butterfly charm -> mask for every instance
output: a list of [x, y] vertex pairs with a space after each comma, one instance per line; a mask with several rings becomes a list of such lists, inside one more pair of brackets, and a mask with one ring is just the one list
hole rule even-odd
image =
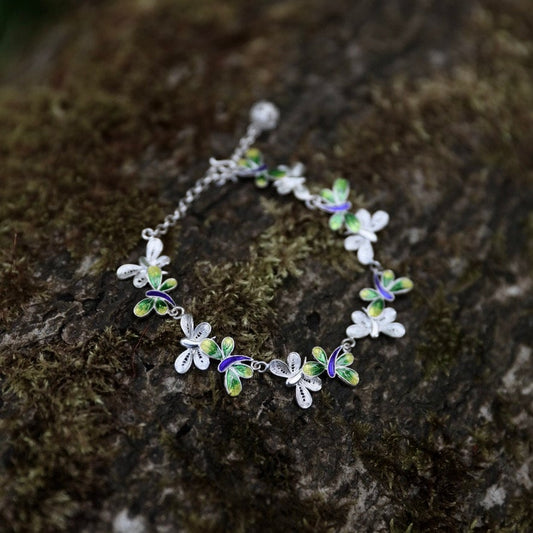
[[193, 360], [196, 367], [201, 370], [208, 369], [210, 361], [209, 357], [200, 350], [200, 345], [203, 340], [207, 339], [211, 331], [211, 325], [205, 322], [200, 323], [195, 328], [192, 316], [188, 314], [184, 314], [181, 319], [180, 323], [182, 330], [186, 337], [180, 340], [180, 344], [186, 349], [175, 359], [175, 368], [178, 373], [183, 374], [187, 372], [191, 367]]
[[234, 340], [230, 337], [225, 337], [222, 341], [220, 346], [212, 339], [205, 339], [200, 344], [200, 350], [206, 355], [220, 361], [217, 369], [221, 373], [225, 373], [224, 382], [227, 393], [231, 396], [237, 396], [242, 390], [241, 378], [247, 379], [252, 377], [254, 370], [247, 364], [252, 361], [252, 357], [241, 355], [232, 355], [234, 347]]
[[375, 289], [369, 288], [362, 289], [359, 294], [362, 300], [371, 302], [366, 309], [370, 317], [376, 317], [380, 315], [385, 306], [385, 302], [391, 302], [395, 300], [396, 295], [402, 294], [410, 291], [413, 287], [413, 283], [408, 277], [401, 277], [396, 280], [392, 270], [386, 270], [381, 273], [374, 273], [373, 278]]
[[374, 253], [372, 243], [377, 242], [376, 232], [382, 229], [388, 224], [389, 216], [385, 211], [377, 211], [372, 215], [365, 209], [359, 209], [354, 216], [360, 221], [360, 226], [357, 232], [346, 237], [344, 241], [344, 246], [347, 251], [358, 251], [358, 259], [361, 264], [368, 264], [374, 259]]
[[369, 335], [373, 338], [378, 337], [380, 333], [397, 338], [405, 335], [405, 329], [402, 324], [394, 321], [397, 315], [396, 311], [392, 308], [386, 308], [376, 317], [371, 316], [367, 309], [360, 311], [356, 311], [352, 313], [351, 318], [354, 323], [346, 329], [346, 335], [351, 338], [362, 338]]
[[326, 371], [330, 378], [338, 377], [346, 383], [353, 386], [357, 385], [359, 381], [359, 376], [357, 372], [349, 367], [354, 361], [354, 356], [344, 350], [342, 346], [337, 347], [328, 358], [326, 353], [323, 348], [318, 346], [313, 348], [312, 353], [315, 361], [306, 362], [303, 367], [303, 372], [307, 375], [312, 377], [317, 376]]
[[146, 298], [138, 302], [134, 309], [134, 314], [138, 317], [143, 317], [147, 315], [154, 309], [160, 315], [165, 315], [168, 311], [170, 306], [175, 307], [176, 305], [173, 299], [166, 293], [177, 286], [177, 282], [175, 278], [170, 278], [165, 281], [162, 280], [162, 270], [157, 266], [152, 265], [147, 268], [147, 275], [148, 281], [152, 289], [145, 292]]
[[290, 387], [295, 387], [296, 401], [301, 408], [306, 409], [312, 405], [312, 400], [311, 391], [320, 391], [322, 384], [320, 377], [310, 377], [304, 373], [300, 355], [295, 352], [291, 352], [287, 357], [287, 363], [278, 359], [272, 361], [269, 365], [270, 372], [280, 377], [286, 378], [286, 385]]
[[[170, 258], [165, 255], [160, 255], [163, 249], [163, 244], [160, 239], [152, 237], [148, 241], [146, 247], [146, 256], [139, 257], [139, 264], [125, 264], [117, 269], [117, 277], [122, 280], [133, 277], [133, 283], [136, 288], [141, 288], [148, 283], [148, 268], [151, 266], [162, 268], [170, 263]], [[168, 272], [162, 271], [163, 275]]]
[[321, 202], [316, 206], [322, 210], [332, 214], [329, 220], [329, 225], [331, 229], [335, 231], [340, 229], [345, 225], [348, 230], [355, 233], [359, 230], [360, 224], [356, 216], [348, 211], [351, 207], [351, 203], [348, 199], [349, 193], [349, 182], [345, 179], [339, 178], [334, 181], [332, 189], [324, 189], [320, 192]]

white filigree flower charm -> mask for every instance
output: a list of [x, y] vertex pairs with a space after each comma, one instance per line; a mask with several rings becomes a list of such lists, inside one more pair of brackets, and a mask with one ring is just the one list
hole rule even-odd
[[211, 324], [204, 322], [200, 323], [195, 328], [192, 316], [188, 314], [184, 314], [180, 322], [182, 330], [186, 337], [180, 340], [180, 344], [186, 348], [175, 360], [175, 369], [178, 373], [183, 374], [187, 372], [191, 367], [193, 360], [196, 367], [201, 370], [206, 370], [209, 366], [209, 357], [200, 350], [200, 343], [207, 338], [211, 332]]
[[405, 335], [405, 328], [402, 324], [395, 321], [397, 314], [395, 309], [391, 308], [386, 308], [376, 317], [372, 316], [366, 308], [362, 311], [356, 311], [352, 313], [351, 318], [354, 323], [346, 329], [347, 336], [351, 338], [361, 338], [369, 335], [373, 338], [378, 337], [380, 333], [397, 338]]
[[[139, 264], [124, 264], [117, 269], [117, 277], [122, 280], [127, 278], [134, 277], [133, 281], [134, 287], [141, 288], [148, 283], [148, 267], [155, 266], [162, 268], [170, 263], [170, 258], [165, 255], [161, 255], [163, 248], [163, 244], [160, 239], [152, 237], [148, 240], [146, 248], [146, 256], [139, 257]], [[167, 271], [162, 271], [162, 274], [167, 274]]]
[[349, 251], [358, 251], [358, 259], [361, 264], [368, 264], [374, 259], [374, 253], [372, 243], [377, 241], [376, 232], [384, 228], [389, 223], [389, 215], [384, 211], [377, 211], [372, 215], [365, 209], [359, 209], [355, 215], [360, 223], [359, 229], [353, 234], [345, 238], [344, 245], [345, 249]]
[[278, 376], [286, 378], [286, 385], [296, 387], [295, 393], [297, 402], [300, 407], [306, 409], [312, 405], [312, 397], [310, 391], [319, 391], [322, 386], [321, 378], [308, 376], [304, 373], [300, 355], [295, 352], [291, 352], [287, 357], [287, 363], [277, 359], [272, 361], [269, 366], [270, 372]]
[[291, 167], [284, 165], [278, 166], [279, 176], [274, 179], [273, 184], [277, 191], [281, 195], [286, 195], [292, 192], [298, 200], [306, 200], [310, 197], [310, 193], [308, 189], [304, 184], [306, 179], [303, 175], [305, 168], [302, 163], [297, 163]]

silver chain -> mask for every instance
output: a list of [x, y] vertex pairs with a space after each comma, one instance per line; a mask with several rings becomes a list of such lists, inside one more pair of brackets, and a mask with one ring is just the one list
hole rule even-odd
[[168, 214], [161, 223], [154, 228], [144, 228], [141, 233], [142, 238], [146, 240], [164, 235], [168, 232], [169, 228], [174, 226], [180, 219], [184, 217], [192, 203], [206, 190], [213, 184], [221, 186], [230, 181], [236, 181], [240, 161], [247, 151], [253, 144], [263, 129], [257, 122], [252, 122], [248, 127], [244, 136], [240, 139], [236, 148], [229, 159], [219, 160], [211, 157], [209, 161], [210, 165], [206, 173], [202, 178], [198, 179], [192, 187], [187, 190], [183, 198], [179, 201], [177, 206], [173, 213]]

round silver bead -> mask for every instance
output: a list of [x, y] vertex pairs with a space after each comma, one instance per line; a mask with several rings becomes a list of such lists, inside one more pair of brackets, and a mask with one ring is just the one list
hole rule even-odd
[[250, 112], [250, 120], [255, 127], [261, 130], [270, 130], [276, 127], [279, 117], [279, 110], [273, 103], [266, 101], [261, 101], [253, 105]]

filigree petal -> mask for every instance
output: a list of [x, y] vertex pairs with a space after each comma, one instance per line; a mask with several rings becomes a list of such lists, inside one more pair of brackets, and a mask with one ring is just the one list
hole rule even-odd
[[148, 278], [147, 276], [146, 269], [143, 268], [143, 269], [138, 272], [135, 276], [133, 282], [134, 286], [137, 288], [141, 288], [145, 286], [148, 282]]
[[322, 380], [318, 377], [311, 377], [304, 374], [301, 379], [303, 383], [306, 387], [307, 388], [312, 391], [319, 391], [322, 387]]
[[379, 231], [387, 225], [389, 221], [389, 216], [387, 212], [381, 210], [377, 210], [372, 216], [370, 225], [370, 229], [375, 232], [375, 231]]
[[312, 404], [312, 396], [308, 389], [299, 381], [296, 385], [295, 395], [297, 403], [301, 408], [305, 409], [309, 408]]
[[146, 248], [146, 258], [150, 265], [154, 265], [157, 259], [161, 253], [163, 249], [163, 245], [162, 241], [158, 238], [153, 237], [148, 240]]
[[395, 338], [403, 337], [405, 334], [405, 328], [402, 324], [397, 322], [392, 322], [394, 323], [387, 324], [379, 328], [382, 333]]
[[180, 325], [184, 334], [188, 339], [192, 336], [194, 329], [194, 323], [193, 318], [190, 314], [186, 313], [182, 317], [180, 321]]
[[271, 373], [277, 376], [285, 378], [289, 377], [291, 374], [290, 370], [287, 364], [281, 360], [277, 359], [270, 362], [269, 369]]
[[193, 358], [192, 349], [187, 349], [178, 356], [175, 361], [174, 365], [175, 369], [179, 374], [183, 374], [187, 372], [190, 368], [192, 363]]
[[208, 336], [211, 332], [211, 326], [210, 324], [206, 322], [201, 322], [203, 323], [198, 324], [194, 330], [191, 337], [192, 340], [197, 341], [208, 337]]
[[366, 241], [366, 239], [365, 239], [359, 235], [350, 235], [344, 239], [344, 246], [347, 251], [354, 251], [358, 250], [362, 243]]
[[140, 265], [130, 264], [124, 264], [117, 269], [116, 273], [118, 278], [122, 280], [135, 276], [139, 271], [144, 269]]
[[205, 370], [209, 367], [210, 361], [208, 356], [203, 353], [198, 349], [194, 349], [194, 363], [197, 368], [201, 370]]
[[301, 366], [301, 359], [300, 355], [296, 352], [291, 352], [287, 357], [287, 363], [291, 373], [293, 373], [299, 370]]

